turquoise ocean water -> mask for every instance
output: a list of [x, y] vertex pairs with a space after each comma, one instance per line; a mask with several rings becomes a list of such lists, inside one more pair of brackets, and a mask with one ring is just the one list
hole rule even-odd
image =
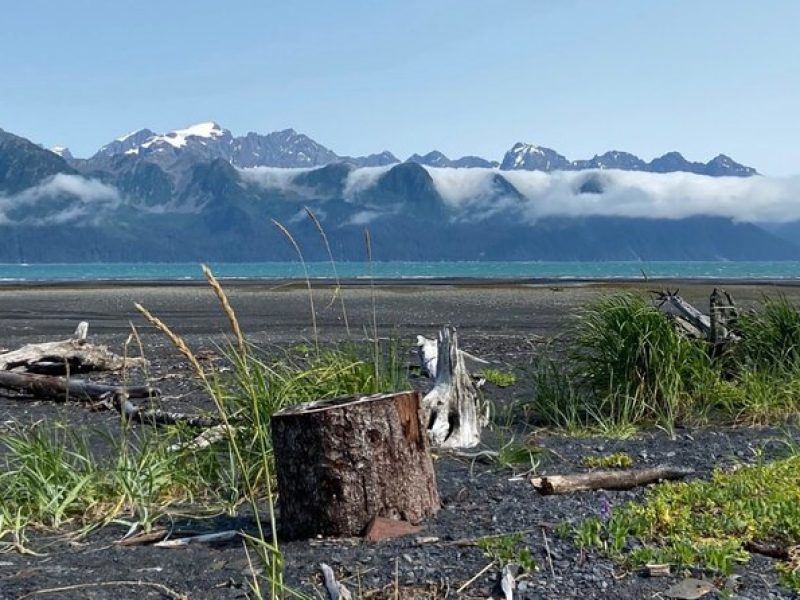
[[[471, 278], [484, 279], [573, 279], [580, 280], [642, 278], [644, 273], [651, 278], [754, 279], [769, 280], [800, 280], [800, 262], [414, 262], [348, 263], [336, 263], [336, 270], [340, 278], [356, 279], [374, 277], [380, 279]], [[135, 280], [170, 281], [189, 281], [203, 278], [199, 265], [194, 263], [163, 264], [159, 263], [120, 264], [96, 263], [92, 264], [0, 264], [0, 282], [115, 281]], [[262, 263], [211, 263], [211, 268], [218, 277], [242, 279], [280, 279], [305, 277], [301, 263], [266, 262]], [[309, 263], [307, 267], [311, 278], [330, 278], [335, 275], [331, 263]]]

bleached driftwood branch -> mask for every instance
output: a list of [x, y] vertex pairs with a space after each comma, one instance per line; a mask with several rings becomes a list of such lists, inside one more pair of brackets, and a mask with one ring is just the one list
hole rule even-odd
[[0, 372], [21, 367], [31, 371], [44, 370], [51, 371], [55, 369], [66, 370], [71, 373], [94, 371], [116, 371], [124, 369], [146, 366], [147, 362], [143, 357], [127, 358], [113, 353], [105, 346], [92, 344], [87, 341], [88, 327], [87, 322], [80, 322], [72, 339], [26, 345], [16, 350], [0, 354]]
[[733, 330], [738, 314], [733, 298], [727, 291], [714, 288], [709, 298], [709, 316], [703, 313], [678, 295], [678, 290], [672, 292], [668, 290], [659, 292], [656, 299], [656, 307], [670, 317], [679, 329], [686, 335], [693, 338], [706, 340], [716, 348], [724, 346], [739, 339]]
[[435, 383], [433, 389], [423, 398], [422, 405], [426, 418], [430, 438], [433, 445], [441, 447], [456, 448], [475, 447], [480, 441], [481, 430], [488, 422], [488, 406], [480, 397], [465, 366], [465, 355], [459, 351], [456, 329], [448, 326], [439, 331]]
[[532, 478], [531, 482], [534, 488], [542, 495], [559, 495], [582, 491], [602, 489], [611, 490], [624, 490], [664, 480], [681, 479], [694, 473], [694, 469], [683, 467], [659, 466], [651, 468], [628, 470], [606, 470], [568, 475], [555, 475]]

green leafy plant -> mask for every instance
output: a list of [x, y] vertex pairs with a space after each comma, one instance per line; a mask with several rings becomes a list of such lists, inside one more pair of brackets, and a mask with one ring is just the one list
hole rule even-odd
[[629, 454], [622, 452], [618, 452], [607, 455], [599, 456], [587, 455], [582, 458], [582, 463], [587, 467], [595, 469], [598, 468], [607, 469], [614, 468], [623, 469], [630, 468], [633, 464], [633, 459]]
[[516, 376], [513, 372], [507, 371], [503, 371], [496, 369], [485, 369], [478, 375], [483, 378], [488, 382], [500, 387], [508, 387], [514, 385], [517, 380]]
[[[589, 518], [573, 528], [571, 535], [579, 547], [598, 550], [615, 557], [624, 557], [635, 565], [650, 563], [670, 563], [677, 566], [707, 569], [725, 575], [730, 574], [737, 563], [746, 562], [750, 556], [742, 547], [748, 541], [768, 542], [791, 547], [800, 542], [800, 455], [794, 455], [772, 462], [740, 467], [730, 471], [716, 470], [710, 480], [661, 484], [650, 489], [642, 503], [629, 503], [618, 509], [606, 520], [596, 517]], [[635, 539], [635, 549], [624, 555], [625, 541], [629, 538]], [[796, 589], [797, 581], [790, 576], [784, 580]], [[782, 567], [784, 574], [792, 570], [788, 564]]]
[[495, 536], [489, 536], [479, 539], [477, 543], [479, 547], [486, 557], [502, 566], [513, 564], [520, 566], [527, 573], [531, 573], [537, 569], [536, 562], [531, 553], [529, 548], [524, 545], [523, 541], [523, 537], [521, 533], [512, 533]]

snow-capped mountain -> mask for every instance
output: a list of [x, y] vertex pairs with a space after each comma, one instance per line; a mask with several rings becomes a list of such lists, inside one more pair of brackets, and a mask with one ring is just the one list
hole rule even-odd
[[[220, 158], [239, 168], [263, 167], [296, 168], [311, 168], [336, 163], [344, 163], [354, 167], [386, 166], [401, 162], [389, 151], [358, 157], [340, 155], [306, 135], [290, 129], [264, 134], [250, 132], [242, 136], [236, 136], [212, 120], [161, 134], [148, 129], [141, 129], [123, 136], [104, 146], [88, 161], [77, 161], [70, 155], [65, 157], [70, 164], [84, 171], [113, 169], [109, 161], [120, 156], [133, 157], [156, 163], [162, 168], [185, 174], [197, 160], [209, 161]], [[547, 147], [519, 142], [506, 152], [501, 163], [470, 155], [452, 160], [436, 149], [424, 155], [412, 154], [406, 162], [441, 168], [494, 168], [499, 166], [500, 170], [568, 171], [598, 169], [615, 169], [632, 171], [669, 172], [681, 171], [713, 176], [749, 176], [757, 174], [755, 169], [740, 164], [721, 154], [707, 163], [690, 162], [677, 152], [669, 152], [648, 162], [631, 153], [619, 151], [609, 151], [589, 159], [571, 161], [555, 150]]]
[[501, 164], [500, 168], [504, 170], [513, 170], [517, 169], [528, 170], [553, 171], [558, 170], [567, 170], [571, 168], [571, 164], [565, 157], [554, 150], [549, 148], [518, 142], [505, 155]]
[[591, 169], [615, 169], [635, 171], [647, 170], [647, 165], [643, 160], [636, 156], [630, 153], [618, 151], [610, 151], [600, 155], [596, 155], [591, 159], [573, 161], [572, 165], [576, 170]]
[[49, 148], [49, 151], [59, 156], [68, 162], [69, 162], [75, 159], [71, 152], [67, 147], [57, 145]]
[[[708, 175], [677, 178], [647, 172], [632, 179], [618, 169], [641, 166], [632, 155], [610, 153], [591, 159], [591, 169], [582, 172], [571, 162], [567, 172], [552, 176], [500, 169], [450, 170], [407, 162], [376, 169], [359, 168], [356, 161], [397, 161], [389, 152], [360, 159], [339, 156], [291, 129], [264, 136], [244, 136], [249, 145], [212, 122], [164, 134], [136, 133], [115, 141], [121, 153], [70, 162], [33, 142], [0, 130], [0, 262], [106, 261], [235, 261], [294, 260], [295, 254], [271, 223], [272, 218], [289, 225], [308, 260], [328, 260], [315, 226], [310, 225], [301, 207], [310, 207], [328, 231], [337, 260], [364, 260], [364, 227], [369, 227], [378, 260], [799, 260], [796, 230], [799, 220], [767, 229], [739, 215], [749, 215], [756, 196], [773, 198], [775, 184], [781, 189], [783, 208], [794, 210], [792, 186], [767, 180], [714, 182]], [[731, 174], [738, 166], [724, 155], [707, 163], [689, 163], [676, 154], [668, 156], [654, 167], [702, 168]], [[334, 160], [325, 166], [296, 169], [237, 168], [234, 164], [254, 155], [291, 165]], [[555, 162], [544, 150], [529, 146], [521, 154], [519, 168], [551, 168]], [[776, 214], [771, 198], [759, 214]], [[432, 155], [429, 160], [441, 166], [447, 157]]]
[[707, 163], [691, 162], [686, 159], [678, 152], [669, 152], [647, 163], [637, 156], [628, 152], [610, 151], [600, 155], [595, 155], [592, 159], [570, 161], [564, 156], [549, 148], [517, 142], [505, 155], [500, 167], [503, 170], [567, 171], [597, 169], [614, 169], [630, 171], [644, 171], [657, 173], [686, 172], [716, 177], [723, 176], [733, 176], [746, 177], [758, 174], [756, 169], [739, 164], [725, 155], [719, 155]]

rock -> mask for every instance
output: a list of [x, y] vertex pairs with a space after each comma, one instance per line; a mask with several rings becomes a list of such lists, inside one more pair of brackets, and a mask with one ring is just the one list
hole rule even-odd
[[716, 587], [709, 581], [692, 578], [687, 578], [672, 586], [665, 592], [665, 596], [679, 600], [696, 600], [713, 591], [717, 591]]
[[368, 526], [364, 538], [366, 541], [375, 543], [387, 539], [405, 536], [419, 532], [421, 528], [406, 521], [390, 519], [382, 517], [374, 517]]

